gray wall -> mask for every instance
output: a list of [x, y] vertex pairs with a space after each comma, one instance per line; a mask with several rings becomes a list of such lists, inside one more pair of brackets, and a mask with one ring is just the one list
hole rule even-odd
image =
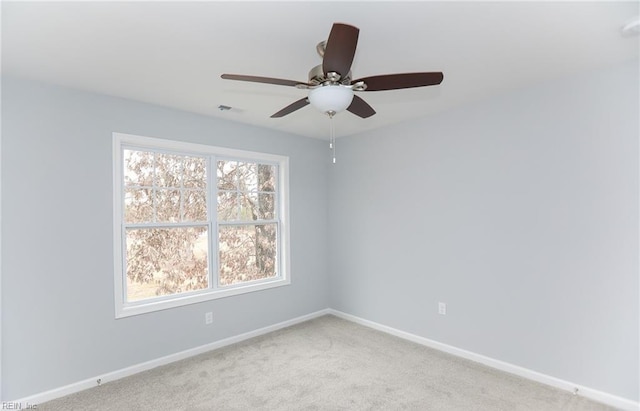
[[[338, 163], [328, 169], [327, 143], [154, 106], [15, 79], [2, 79], [2, 347], [3, 399], [20, 398], [309, 313], [329, 306], [364, 318], [623, 397], [638, 400], [638, 109], [638, 63], [523, 90], [417, 121], [338, 140]], [[289, 155], [291, 160], [292, 285], [115, 321], [113, 304], [111, 131], [166, 138]], [[437, 301], [448, 303], [448, 316], [437, 316]], [[214, 311], [214, 326], [204, 326], [203, 312]]]
[[[623, 67], [578, 76], [517, 91], [428, 118], [338, 140], [339, 161], [330, 171], [330, 306], [350, 314], [629, 399], [638, 401], [638, 311], [639, 145], [638, 62]], [[446, 317], [436, 314], [439, 300], [448, 304]]]
[[[304, 315], [327, 307], [327, 170], [329, 163], [323, 142], [135, 102], [13, 79], [3, 79], [2, 88], [2, 365], [3, 399], [14, 399], [42, 392], [91, 377]], [[114, 320], [112, 230], [112, 131], [280, 154], [290, 156], [291, 265], [292, 285], [118, 320]], [[214, 322], [211, 327], [204, 324], [204, 311], [214, 311]]]

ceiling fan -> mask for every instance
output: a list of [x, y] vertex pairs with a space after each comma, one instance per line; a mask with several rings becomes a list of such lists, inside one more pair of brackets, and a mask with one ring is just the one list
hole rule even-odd
[[374, 109], [354, 92], [392, 90], [437, 85], [443, 81], [443, 72], [424, 72], [389, 74], [373, 76], [352, 80], [351, 66], [354, 58], [359, 34], [359, 29], [348, 24], [334, 23], [330, 32], [328, 40], [320, 42], [316, 48], [318, 53], [322, 58], [322, 64], [310, 69], [308, 82], [303, 82], [291, 80], [265, 77], [231, 74], [221, 74], [222, 79], [244, 81], [289, 86], [309, 90], [308, 96], [294, 102], [271, 116], [277, 118], [287, 115], [310, 104], [331, 117], [345, 109], [350, 112], [362, 118], [368, 118], [376, 113]]

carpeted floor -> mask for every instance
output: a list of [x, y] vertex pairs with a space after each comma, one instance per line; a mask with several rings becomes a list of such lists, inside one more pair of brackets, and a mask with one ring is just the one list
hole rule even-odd
[[482, 410], [531, 410], [542, 411], [613, 410], [608, 407], [577, 396], [413, 343], [331, 316], [320, 318], [204, 354], [151, 370], [88, 390], [38, 405], [40, 411], [65, 410], [251, 410]]

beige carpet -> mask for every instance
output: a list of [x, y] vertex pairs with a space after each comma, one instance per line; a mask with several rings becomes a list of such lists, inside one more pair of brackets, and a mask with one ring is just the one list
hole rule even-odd
[[39, 405], [39, 410], [273, 410], [519, 410], [551, 411], [556, 410], [612, 410], [605, 406], [568, 393], [514, 376], [367, 328], [332, 316], [325, 316], [317, 319], [97, 387]]

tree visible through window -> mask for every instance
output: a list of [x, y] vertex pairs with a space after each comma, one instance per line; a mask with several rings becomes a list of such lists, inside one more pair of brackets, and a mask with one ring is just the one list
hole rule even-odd
[[279, 264], [281, 219], [279, 203], [279, 162], [250, 160], [209, 154], [189, 153], [122, 145], [121, 150], [121, 197], [122, 283], [123, 305], [143, 303], [193, 293], [218, 291], [270, 280], [283, 279]]
[[218, 204], [220, 285], [229, 285], [241, 282], [268, 278], [276, 276], [276, 246], [277, 224], [275, 220], [275, 166], [262, 164], [220, 160], [217, 165]]
[[208, 234], [206, 190], [207, 184], [206, 159], [202, 158], [124, 149], [124, 210], [126, 229], [127, 302], [158, 296], [208, 288]]

